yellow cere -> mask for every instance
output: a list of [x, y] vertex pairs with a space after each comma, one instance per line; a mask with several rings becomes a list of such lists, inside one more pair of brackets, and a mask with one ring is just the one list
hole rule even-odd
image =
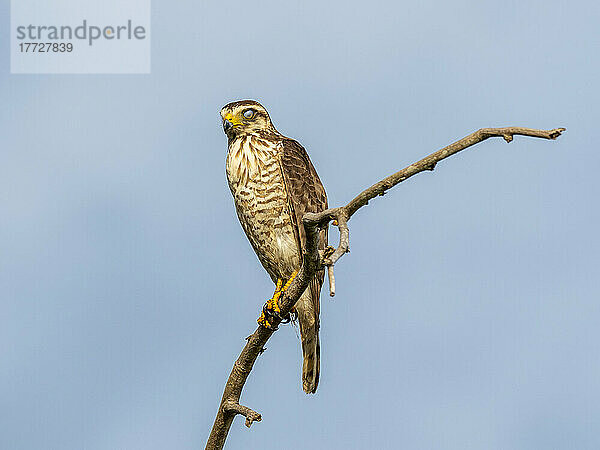
[[235, 119], [237, 118], [229, 112], [224, 116], [224, 119], [230, 122], [234, 125], [237, 125], [241, 123], [241, 121]]

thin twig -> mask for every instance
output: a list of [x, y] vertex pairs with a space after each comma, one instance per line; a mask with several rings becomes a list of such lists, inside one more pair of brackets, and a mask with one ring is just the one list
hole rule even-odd
[[246, 417], [246, 421], [245, 424], [249, 429], [254, 421], [261, 422], [262, 418], [260, 414], [247, 407], [243, 406], [236, 402], [232, 400], [228, 400], [224, 402], [222, 409], [224, 414], [233, 413], [242, 415]]
[[330, 296], [333, 297], [335, 296], [335, 284], [334, 265], [332, 264], [328, 265], [327, 266], [328, 274], [329, 286]]
[[[347, 222], [356, 211], [367, 204], [372, 199], [383, 194], [397, 184], [422, 171], [433, 170], [440, 161], [448, 157], [491, 137], [501, 137], [510, 143], [515, 135], [534, 137], [553, 140], [560, 136], [565, 129], [541, 130], [517, 127], [487, 128], [481, 129], [458, 141], [433, 153], [417, 162], [391, 175], [362, 192], [344, 207], [329, 209], [323, 212], [306, 214], [302, 219], [306, 234], [306, 245], [300, 270], [293, 282], [279, 302], [282, 318], [288, 314], [319, 269], [324, 265], [331, 267], [349, 250], [349, 230]], [[254, 363], [274, 331], [259, 326], [253, 334], [247, 338], [247, 342], [235, 363], [226, 384], [215, 421], [206, 446], [206, 450], [218, 450], [222, 449], [235, 415], [240, 414], [246, 416], [246, 425], [250, 426], [253, 421], [260, 421], [260, 414], [239, 404], [241, 392]], [[325, 228], [332, 220], [336, 220], [341, 235], [339, 245], [331, 256], [323, 258], [319, 255], [318, 244], [319, 228]], [[272, 319], [275, 328], [279, 325], [280, 319]]]

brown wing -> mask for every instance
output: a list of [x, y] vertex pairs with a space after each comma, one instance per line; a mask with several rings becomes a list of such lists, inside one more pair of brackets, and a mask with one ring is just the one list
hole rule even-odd
[[[306, 151], [297, 141], [286, 138], [283, 142], [283, 148], [280, 154], [280, 162], [287, 192], [288, 200], [299, 250], [302, 256], [306, 240], [302, 219], [306, 212], [320, 212], [328, 208], [326, 193], [317, 173], [310, 160]], [[324, 270], [320, 270], [310, 284], [313, 302], [318, 319], [320, 309], [319, 304], [320, 290], [324, 280]], [[319, 238], [319, 249], [324, 249], [327, 245], [327, 230], [321, 230]]]

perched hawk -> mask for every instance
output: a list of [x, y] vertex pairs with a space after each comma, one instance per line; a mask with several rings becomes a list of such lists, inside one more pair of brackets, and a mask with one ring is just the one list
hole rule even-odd
[[[274, 297], [266, 304], [278, 311], [277, 300], [300, 268], [305, 239], [302, 217], [306, 212], [318, 212], [327, 209], [327, 197], [323, 186], [304, 148], [297, 142], [280, 134], [273, 125], [265, 108], [257, 102], [248, 100], [229, 103], [221, 111], [224, 130], [228, 138], [228, 151], [226, 163], [226, 173], [230, 189], [233, 195], [238, 218], [257, 256], [276, 286]], [[303, 388], [306, 393], [315, 393], [318, 384], [320, 367], [319, 320], [319, 298], [325, 272], [319, 271], [295, 306], [295, 311], [299, 324], [303, 354], [302, 379]], [[327, 246], [327, 230], [321, 230], [318, 248], [323, 249]], [[269, 327], [268, 317], [263, 314], [258, 320], [261, 325]]]

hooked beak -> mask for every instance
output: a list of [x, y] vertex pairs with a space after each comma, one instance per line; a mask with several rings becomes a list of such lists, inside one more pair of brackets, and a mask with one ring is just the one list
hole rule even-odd
[[230, 121], [226, 119], [224, 119], [223, 122], [223, 128], [225, 133], [227, 134], [233, 127], [233, 123]]

